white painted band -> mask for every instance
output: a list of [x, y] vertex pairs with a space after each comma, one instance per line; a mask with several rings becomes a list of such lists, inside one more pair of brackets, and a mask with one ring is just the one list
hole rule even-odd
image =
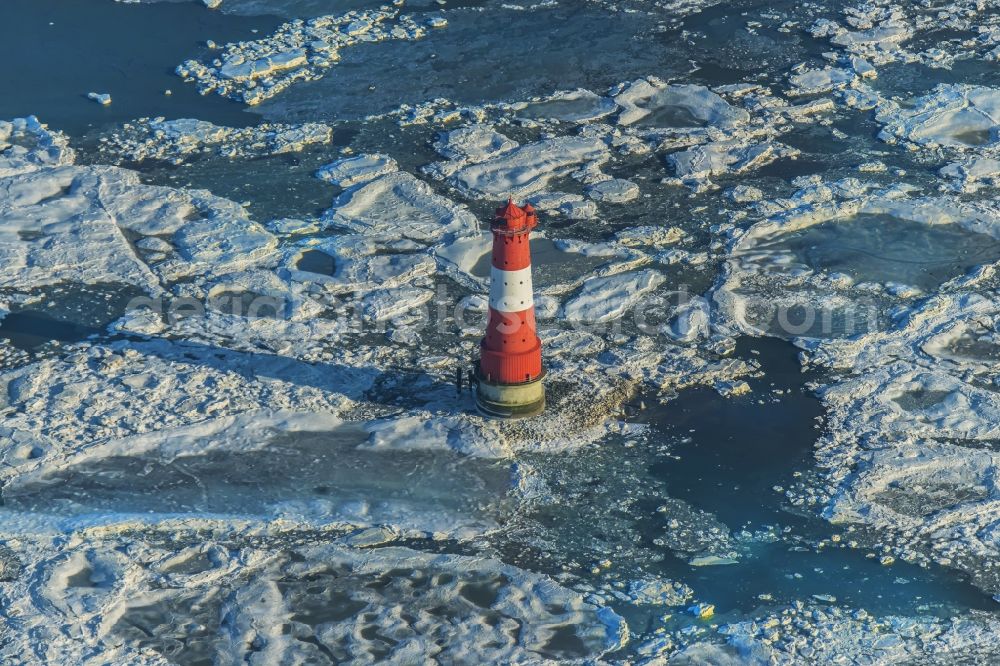
[[507, 271], [491, 267], [491, 278], [489, 306], [495, 310], [502, 312], [519, 312], [533, 307], [531, 268], [530, 265], [523, 269], [512, 271]]

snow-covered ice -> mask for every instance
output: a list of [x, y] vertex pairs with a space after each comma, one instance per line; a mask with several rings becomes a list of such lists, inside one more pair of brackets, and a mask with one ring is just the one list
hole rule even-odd
[[[287, 534], [285, 549], [276, 552], [258, 537], [236, 545], [211, 540], [179, 549], [163, 544], [157, 535], [138, 540], [111, 532], [93, 536], [91, 546], [44, 544], [31, 567], [36, 571], [5, 592], [5, 619], [15, 621], [25, 630], [1, 649], [7, 658], [78, 662], [97, 650], [106, 658], [129, 663], [162, 663], [218, 657], [253, 663], [295, 662], [328, 659], [361, 663], [376, 660], [409, 661], [417, 655], [464, 663], [492, 661], [518, 663], [539, 659], [594, 659], [625, 644], [629, 635], [623, 619], [608, 608], [596, 606], [547, 577], [524, 571], [489, 558], [425, 553], [401, 547], [360, 550], [350, 546], [361, 534], [318, 546]], [[30, 600], [36, 598], [45, 610], [37, 611]], [[186, 536], [190, 529], [178, 525], [177, 532]], [[141, 647], [136, 640], [145, 628]]]
[[[974, 284], [983, 277], [974, 273], [975, 267], [992, 264], [1000, 258], [1000, 247], [997, 243], [1000, 216], [993, 206], [967, 203], [948, 198], [911, 198], [898, 189], [871, 192], [873, 186], [850, 180], [837, 183], [817, 183], [802, 189], [776, 209], [773, 215], [733, 241], [725, 285], [714, 294], [727, 317], [745, 331], [767, 330], [788, 336], [823, 337], [857, 333], [881, 320], [886, 299], [912, 298], [949, 285]], [[865, 302], [855, 297], [865, 294]]]
[[515, 106], [519, 116], [536, 119], [548, 119], [566, 122], [586, 122], [601, 119], [613, 113], [618, 109], [616, 103], [608, 97], [604, 97], [585, 89], [580, 89], [572, 91], [562, 91], [545, 98], [534, 101], [521, 103]]
[[610, 179], [588, 186], [587, 191], [588, 196], [598, 201], [614, 203], [626, 203], [640, 196], [640, 191], [638, 186], [630, 181], [622, 179]]
[[654, 78], [646, 78], [624, 85], [613, 99], [622, 109], [618, 119], [622, 125], [631, 125], [639, 122], [652, 127], [693, 127], [713, 125], [723, 129], [733, 129], [749, 122], [750, 116], [745, 110], [734, 108], [717, 94], [702, 86], [686, 84], [669, 84]]
[[366, 155], [342, 159], [323, 166], [317, 173], [317, 177], [339, 187], [345, 188], [369, 181], [397, 170], [397, 164], [391, 157], [384, 155]]
[[601, 140], [583, 137], [559, 137], [521, 146], [482, 161], [473, 162], [457, 170], [450, 179], [451, 183], [468, 196], [487, 196], [493, 198], [512, 196], [521, 198], [544, 189], [552, 179], [568, 175], [586, 165], [598, 165], [610, 158], [609, 149]]
[[299, 152], [308, 147], [330, 143], [332, 136], [332, 128], [323, 123], [306, 123], [301, 125], [263, 124], [248, 128], [230, 128], [195, 119], [183, 119], [167, 120], [160, 117], [153, 119], [142, 119], [126, 124], [103, 143], [101, 149], [111, 160], [137, 163], [147, 160], [160, 160], [178, 164], [210, 151], [231, 158], [242, 158]]
[[584, 282], [579, 292], [564, 304], [563, 315], [566, 319], [587, 322], [599, 323], [619, 318], [641, 303], [644, 296], [663, 283], [664, 277], [656, 271], [646, 270], [601, 278], [592, 278]]
[[[107, 84], [115, 104], [102, 110], [73, 84], [80, 124], [47, 108], [66, 135], [30, 117], [0, 124], [0, 426], [4, 537], [0, 550], [1, 624], [15, 630], [0, 651], [6, 660], [77, 663], [307, 662], [648, 663], [990, 662], [996, 658], [997, 464], [1000, 212], [990, 196], [1000, 184], [996, 99], [989, 74], [1000, 50], [1000, 21], [987, 3], [965, 0], [749, 7], [739, 16], [711, 0], [609, 2], [460, 5], [356, 3], [335, 13], [313, 0], [208, 0], [201, 6], [119, 8], [124, 12], [179, 9], [214, 21], [254, 18], [228, 34], [199, 35], [183, 54], [143, 53], [194, 85], [156, 83], [157, 108], [122, 124], [138, 97], [129, 84]], [[537, 206], [544, 221], [535, 240], [535, 305], [545, 352], [548, 410], [529, 422], [486, 421], [453, 382], [475, 352], [487, 306], [491, 209], [507, 197]], [[752, 482], [727, 469], [741, 458], [730, 445], [772, 451]], [[752, 434], [772, 418], [786, 437]]]
[[931, 93], [915, 100], [905, 107], [894, 103], [888, 103], [878, 110], [878, 119], [885, 124], [880, 136], [890, 141], [903, 141], [929, 148], [940, 147], [966, 149], [987, 146], [1000, 140], [995, 132], [1000, 114], [1000, 89], [966, 85], [941, 84]]
[[74, 154], [65, 135], [44, 125], [34, 116], [19, 118], [12, 121], [0, 120], [0, 176], [5, 176], [25, 173], [36, 168], [47, 166], [58, 166], [70, 164], [74, 161]]
[[476, 220], [468, 210], [434, 193], [427, 184], [405, 172], [392, 172], [354, 186], [340, 195], [326, 217], [330, 223], [365, 232], [370, 235], [388, 234], [393, 235], [399, 234], [418, 242], [440, 240], [445, 234], [468, 234], [479, 228]]
[[756, 224], [732, 242], [729, 268], [714, 297], [725, 324], [793, 338], [806, 350], [806, 362], [845, 373], [816, 388], [827, 410], [825, 433], [815, 449], [824, 477], [821, 485], [794, 493], [795, 502], [821, 505], [825, 517], [837, 523], [861, 523], [881, 530], [895, 555], [911, 561], [933, 560], [972, 572], [985, 586], [996, 586], [996, 574], [982, 564], [995, 558], [996, 491], [987, 471], [995, 464], [989, 445], [997, 439], [997, 400], [992, 379], [997, 364], [992, 333], [998, 310], [991, 293], [1000, 256], [997, 238], [1000, 216], [990, 201], [967, 202], [951, 197], [912, 198], [905, 188], [881, 190], [856, 182], [813, 183], [773, 209], [772, 217]]

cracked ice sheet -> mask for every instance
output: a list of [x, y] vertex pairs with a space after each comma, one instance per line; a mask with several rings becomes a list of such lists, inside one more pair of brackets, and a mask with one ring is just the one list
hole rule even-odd
[[160, 293], [160, 281], [136, 255], [111, 212], [102, 204], [100, 193], [106, 183], [127, 175], [97, 168], [56, 167], [0, 178], [0, 190], [5, 194], [0, 200], [0, 261], [5, 266], [0, 278], [0, 288], [23, 291], [63, 282], [102, 283], [122, 283], [134, 285], [152, 294]]
[[[311, 364], [276, 355], [236, 352], [209, 345], [160, 341], [69, 349], [64, 359], [46, 359], [0, 376], [7, 406], [18, 413], [4, 423], [5, 443], [0, 452], [13, 512], [7, 524], [32, 532], [75, 529], [112, 524], [198, 522], [223, 529], [275, 520], [302, 526], [387, 526], [411, 535], [468, 538], [494, 529], [511, 487], [506, 465], [484, 459], [509, 456], [516, 447], [560, 447], [577, 446], [606, 432], [599, 423], [586, 433], [568, 430], [555, 414], [546, 432], [544, 423], [536, 424], [534, 435], [503, 432], [495, 423], [473, 416], [443, 417], [416, 409], [403, 418], [344, 424], [340, 413], [352, 412], [383, 371], [369, 365]], [[62, 489], [58, 502], [38, 501], [54, 483]], [[453, 389], [445, 383], [437, 400], [453, 403]], [[166, 486], [142, 490], [148, 474], [152, 484], [171, 479]], [[274, 479], [261, 478], [260, 468], [274, 471]], [[246, 491], [266, 483], [267, 492]], [[402, 436], [405, 446], [389, 443]], [[110, 478], [131, 479], [118, 485]], [[108, 483], [90, 482], [107, 477]]]
[[210, 660], [259, 664], [330, 661], [360, 663], [384, 659], [404, 663], [430, 655], [450, 663], [525, 663], [543, 659], [595, 659], [627, 642], [628, 629], [623, 619], [606, 607], [595, 605], [549, 578], [481, 557], [429, 554], [401, 547], [354, 550], [349, 537], [285, 534], [251, 535], [220, 542], [181, 525], [170, 538], [152, 531], [121, 536], [112, 531], [93, 532], [87, 542], [23, 541], [16, 555], [24, 561], [24, 574], [4, 588], [3, 617], [20, 628], [0, 650], [3, 658], [80, 664], [95, 652], [116, 663], [159, 664]]
[[[448, 383], [425, 393], [429, 409], [409, 409], [401, 416], [342, 424], [344, 418], [358, 419], [358, 402], [384, 372], [372, 365], [312, 364], [260, 353], [244, 354], [204, 344], [159, 342], [68, 348], [66, 358], [41, 361], [0, 376], [15, 415], [6, 422], [8, 447], [3, 449], [9, 510], [19, 512], [10, 523], [35, 532], [134, 524], [137, 511], [144, 523], [201, 525], [228, 530], [273, 519], [286, 525], [363, 527], [380, 524], [413, 536], [431, 534], [467, 538], [495, 528], [494, 506], [508, 499], [510, 473], [483, 458], [509, 458], [521, 450], [554, 452], [579, 447], [615, 431], [616, 421], [608, 421], [636, 381], [707, 383], [748, 372], [741, 362], [710, 363], [690, 349], [674, 354], [650, 344], [615, 351], [615, 358], [600, 363], [578, 356], [552, 363], [552, 382], [565, 375], [590, 377], [572, 392], [552, 388], [550, 413], [527, 424], [502, 424], [465, 414], [441, 417], [441, 407], [454, 405], [453, 389]], [[427, 493], [411, 491], [397, 497], [384, 483], [398, 462], [402, 480], [421, 467]], [[262, 482], [259, 469], [279, 470], [309, 460], [308, 468], [276, 472], [267, 493], [240, 494]], [[174, 480], [150, 493], [141, 490], [146, 482], [157, 483]], [[87, 479], [108, 479], [91, 488]], [[459, 482], [461, 490], [449, 490], [449, 482]], [[60, 488], [58, 499], [51, 495], [53, 485]], [[118, 487], [113, 478], [131, 479]], [[460, 504], [474, 499], [472, 508]]]
[[71, 167], [75, 156], [63, 134], [50, 131], [34, 117], [0, 122], [0, 243], [0, 259], [5, 267], [0, 278], [0, 287], [21, 291], [62, 282], [107, 283], [122, 282], [140, 287], [153, 294], [160, 292], [159, 281], [138, 258], [120, 229], [113, 211], [102, 205], [101, 194], [106, 181], [120, 174], [114, 170]]
[[363, 446], [370, 436], [363, 424], [346, 424], [332, 413], [276, 411], [263, 409], [105, 442], [35, 458], [17, 468], [5, 484], [7, 531], [27, 534], [58, 533], [103, 526], [193, 522], [228, 531], [278, 521], [284, 529], [355, 529], [384, 526], [394, 533], [419, 538], [469, 539], [496, 529], [501, 515], [515, 506], [509, 465], [460, 456], [450, 449], [391, 449]]
[[[200, 190], [183, 190], [141, 184], [138, 173], [109, 166], [72, 166], [72, 152], [60, 147], [55, 166], [49, 166], [53, 140], [42, 137], [24, 153], [16, 144], [2, 152], [21, 157], [0, 180], [0, 188], [7, 194], [0, 203], [0, 251], [8, 268], [0, 279], [3, 287], [24, 291], [61, 282], [126, 283], [156, 296], [171, 282], [184, 278], [243, 270], [251, 266], [277, 262], [277, 239], [251, 220], [242, 206]], [[143, 243], [154, 243], [160, 250], [137, 254], [137, 248], [154, 247]], [[148, 238], [137, 238], [134, 246], [127, 234]]]
[[[405, 383], [398, 389], [412, 406], [397, 417], [388, 418], [372, 429], [371, 447], [451, 451], [482, 458], [511, 458], [523, 451], [552, 452], [571, 450], [599, 440], [618, 426], [612, 414], [640, 382], [668, 393], [694, 384], [711, 385], [733, 380], [754, 370], [739, 359], [713, 359], [691, 348], [659, 343], [647, 337], [597, 356], [605, 346], [592, 336], [563, 348], [553, 345], [548, 372], [554, 386], [549, 397], [552, 408], [542, 418], [511, 424], [494, 422], [469, 413], [441, 414], [454, 409], [454, 391], [447, 370], [434, 369], [425, 377], [414, 377], [415, 389]], [[184, 394], [174, 398], [173, 392], [156, 398], [171, 411], [173, 399], [186, 401], [185, 418], [195, 418], [210, 406], [216, 415], [277, 406], [290, 409], [297, 403], [307, 408], [354, 414], [351, 420], [377, 418], [380, 410], [359, 400], [390, 375], [384, 367], [416, 367], [426, 362], [420, 347], [356, 345], [349, 353], [341, 346], [319, 353], [303, 352], [297, 343], [282, 352], [323, 360], [313, 363], [267, 354], [234, 352], [208, 346], [200, 362], [235, 374], [187, 379], [188, 368], [178, 363], [179, 380], [166, 383]], [[58, 392], [49, 403], [32, 403], [32, 411], [56, 410], [44, 421], [60, 427], [44, 429], [41, 434], [70, 438], [91, 432], [90, 427], [82, 430], [66, 415], [58, 413], [64, 406], [86, 414], [95, 409], [87, 402], [79, 406]], [[187, 386], [193, 379], [229, 387], [218, 398], [202, 405], [186, 396], [205, 392], [196, 385]], [[111, 409], [105, 420], [117, 413], [112, 405], [126, 397], [115, 395], [114, 386], [103, 389], [98, 382], [85, 390]], [[47, 375], [41, 368], [13, 376], [12, 385], [29, 392]], [[141, 383], [148, 373], [139, 369], [147, 362], [137, 358], [138, 369], [124, 371], [128, 385]], [[198, 337], [238, 347], [242, 336], [232, 342], [200, 328]], [[200, 349], [158, 349], [157, 353], [167, 358], [177, 354], [181, 360]], [[261, 386], [240, 376], [246, 363], [258, 369]], [[29, 418], [12, 424], [26, 431], [39, 431], [37, 419]], [[170, 412], [159, 417], [156, 410], [141, 420], [171, 418], [171, 426], [177, 422]], [[21, 401], [29, 394], [16, 393]], [[51, 371], [67, 372], [62, 366]], [[167, 427], [152, 424], [143, 428]]]
[[260, 409], [294, 409], [337, 413], [372, 384], [372, 371], [363, 369], [316, 367], [288, 357], [237, 352], [195, 342], [173, 343], [163, 339], [144, 343], [118, 343], [70, 348], [61, 359], [48, 358], [0, 375], [0, 379], [6, 387], [5, 404], [18, 412], [4, 422], [9, 427], [38, 435], [57, 447], [72, 447], [164, 429], [189, 425], [209, 417], [220, 417]]

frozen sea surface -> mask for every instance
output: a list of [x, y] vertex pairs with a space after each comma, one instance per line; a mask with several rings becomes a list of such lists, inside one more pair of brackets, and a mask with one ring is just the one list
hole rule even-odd
[[[999, 182], [1000, 16], [987, 2], [944, 0], [922, 3], [582, 2], [225, 0], [217, 1], [7, 0], [0, 10], [0, 367], [0, 654], [3, 663], [695, 663], [990, 663], [999, 659], [1000, 488], [994, 479], [1000, 430]], [[546, 357], [548, 410], [521, 423], [484, 420], [453, 378], [477, 351], [489, 294], [488, 215], [507, 196], [532, 202], [543, 220], [532, 242], [536, 312]]]

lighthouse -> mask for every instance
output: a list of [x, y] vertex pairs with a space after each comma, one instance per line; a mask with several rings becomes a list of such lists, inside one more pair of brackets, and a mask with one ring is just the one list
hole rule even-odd
[[478, 408], [487, 415], [512, 418], [537, 415], [544, 410], [545, 400], [540, 340], [537, 334], [533, 298], [529, 235], [538, 224], [536, 212], [530, 204], [518, 208], [510, 199], [505, 206], [497, 209], [491, 225], [493, 240], [489, 311], [485, 335], [480, 344], [480, 357], [476, 374], [476, 398]]

